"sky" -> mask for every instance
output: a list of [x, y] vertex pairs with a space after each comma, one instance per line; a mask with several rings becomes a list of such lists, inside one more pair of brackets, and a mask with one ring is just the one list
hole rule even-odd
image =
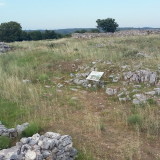
[[160, 0], [0, 0], [0, 23], [8, 22], [11, 21], [15, 21], [21, 24], [22, 29], [54, 29], [77, 28], [96, 28], [96, 20], [99, 19], [114, 18], [119, 25], [119, 27], [155, 27], [160, 28]]

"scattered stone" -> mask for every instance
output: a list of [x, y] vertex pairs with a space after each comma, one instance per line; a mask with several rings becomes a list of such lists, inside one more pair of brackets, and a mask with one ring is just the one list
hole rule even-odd
[[31, 83], [31, 81], [27, 79], [22, 80], [23, 83]]
[[144, 53], [138, 52], [140, 53], [137, 53], [138, 58], [139, 57], [149, 58], [152, 57]]
[[117, 93], [117, 89], [107, 88], [106, 91], [107, 94], [111, 96], [114, 95], [118, 94]]
[[[8, 149], [2, 150], [0, 152], [0, 160], [45, 160], [50, 160], [48, 159], [57, 160], [74, 160], [76, 156], [77, 152], [77, 150], [71, 146], [73, 145], [72, 140], [72, 139], [70, 136], [66, 135], [61, 135], [57, 133], [49, 132], [48, 132], [43, 135], [36, 134], [31, 137], [21, 139], [20, 142], [17, 142], [16, 146]], [[36, 143], [32, 144], [34, 143], [30, 143], [34, 141]], [[30, 141], [26, 140], [29, 139], [30, 139]]]
[[133, 100], [133, 104], [137, 104], [135, 105], [146, 103], [147, 99], [147, 97], [143, 94], [136, 94], [132, 97], [135, 98]]
[[134, 85], [134, 88], [141, 88], [141, 85]]
[[119, 101], [121, 102], [125, 102], [130, 100], [130, 98], [126, 97], [120, 98], [119, 96]]
[[51, 86], [47, 85], [45, 85], [45, 88], [51, 88]]
[[75, 88], [70, 88], [70, 90], [77, 92], [79, 90]]
[[129, 68], [129, 66], [127, 65], [125, 65], [120, 67], [124, 70]]
[[8, 45], [3, 42], [0, 42], [0, 54], [2, 54], [10, 50], [12, 49], [8, 46]]
[[57, 85], [58, 88], [62, 88], [64, 85], [59, 83]]
[[149, 95], [154, 96], [156, 93], [156, 91], [148, 91], [150, 92], [145, 92], [146, 95]]
[[132, 93], [139, 92], [141, 90], [135, 89], [134, 90], [133, 88]]
[[93, 66], [94, 65], [98, 62], [92, 62]]
[[75, 74], [71, 73], [70, 72], [70, 77], [75, 77]]
[[156, 93], [156, 95], [160, 95], [160, 88], [154, 88], [154, 90]]
[[114, 83], [118, 82], [119, 81], [119, 77], [115, 77], [112, 81]]

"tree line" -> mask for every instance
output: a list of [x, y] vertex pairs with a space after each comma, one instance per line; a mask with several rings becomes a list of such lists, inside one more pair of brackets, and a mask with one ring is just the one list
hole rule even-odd
[[42, 32], [43, 31], [23, 31], [21, 25], [19, 23], [12, 21], [11, 22], [3, 23], [1, 23], [0, 28], [0, 41], [7, 42], [22, 41], [27, 40], [25, 41], [37, 40], [54, 39], [62, 38], [63, 36], [64, 35], [54, 32], [56, 31], [50, 30], [46, 30]]
[[[0, 26], [0, 41], [8, 42], [21, 41], [27, 40], [25, 41], [38, 40], [55, 39], [62, 38], [67, 35], [65, 35], [59, 34], [52, 30], [46, 30], [42, 32], [43, 31], [32, 31], [26, 32], [28, 31], [23, 31], [21, 26], [19, 23], [12, 21], [5, 23], [1, 23]], [[93, 29], [90, 31], [82, 30], [76, 31], [76, 33], [80, 33], [91, 32], [95, 33], [104, 32], [115, 32], [117, 29], [118, 25], [115, 21], [115, 19], [109, 18], [105, 19], [99, 19], [96, 21], [97, 25], [97, 29]]]

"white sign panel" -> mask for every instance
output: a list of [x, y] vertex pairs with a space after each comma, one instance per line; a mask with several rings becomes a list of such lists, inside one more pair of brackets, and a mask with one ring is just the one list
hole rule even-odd
[[100, 79], [104, 73], [105, 72], [102, 72], [92, 71], [86, 79], [88, 80], [99, 81]]

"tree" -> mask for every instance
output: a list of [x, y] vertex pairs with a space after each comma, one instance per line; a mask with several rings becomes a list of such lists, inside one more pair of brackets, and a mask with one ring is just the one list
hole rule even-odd
[[99, 33], [101, 32], [97, 29], [92, 29], [87, 32], [91, 33]]
[[42, 40], [42, 35], [41, 31], [33, 31], [28, 33], [32, 41], [33, 40]]
[[9, 42], [20, 41], [21, 39], [22, 28], [20, 24], [16, 22], [12, 21], [5, 23], [1, 23], [0, 28], [0, 41]]
[[96, 21], [97, 25], [97, 27], [98, 29], [103, 31], [106, 32], [115, 32], [118, 26], [119, 26], [115, 21], [115, 19], [109, 18], [105, 19], [99, 19]]
[[28, 32], [24, 31], [22, 31], [21, 37], [21, 41], [22, 40], [28, 41], [32, 39], [31, 38]]
[[82, 29], [80, 30], [76, 30], [75, 33], [86, 33], [88, 31], [86, 29]]
[[43, 39], [55, 39], [59, 38], [57, 33], [54, 32], [56, 31], [45, 30], [45, 32], [43, 34]]

